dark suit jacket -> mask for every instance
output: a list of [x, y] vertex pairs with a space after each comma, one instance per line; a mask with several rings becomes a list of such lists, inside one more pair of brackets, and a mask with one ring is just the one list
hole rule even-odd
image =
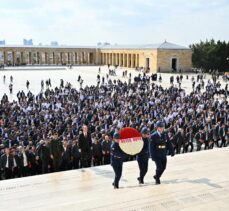
[[224, 139], [227, 134], [227, 128], [225, 127], [226, 128], [220, 127], [219, 130], [219, 135], [220, 137], [224, 137]]
[[[18, 158], [19, 160], [18, 165], [19, 167], [23, 167], [24, 165], [24, 158], [22, 153], [18, 153]], [[25, 153], [27, 160], [28, 166], [30, 161], [29, 158], [29, 152], [27, 151], [25, 151]]]
[[63, 150], [62, 141], [61, 143], [60, 139], [56, 139], [58, 140], [51, 139], [50, 146], [50, 154], [51, 154], [55, 157], [61, 158], [61, 157]]
[[188, 132], [186, 135], [186, 142], [190, 142], [188, 143], [193, 142], [194, 138], [194, 133], [192, 132], [193, 133]]
[[200, 140], [201, 138], [204, 142], [205, 137], [204, 133], [198, 133], [200, 132], [196, 133], [195, 138], [198, 144], [199, 142], [200, 144]]
[[71, 154], [74, 160], [75, 159], [79, 159], [80, 158], [80, 154], [78, 145], [73, 145], [71, 150]]
[[38, 147], [37, 151], [38, 153], [38, 155], [42, 161], [43, 162], [48, 164], [49, 163], [51, 158], [50, 155], [50, 148], [48, 146], [42, 144]]
[[[71, 146], [67, 146], [66, 149], [66, 151], [64, 151], [63, 152], [62, 160], [65, 162], [69, 163], [71, 160]], [[64, 150], [64, 148], [62, 149]]]
[[86, 137], [85, 137], [83, 133], [81, 135], [80, 133], [79, 140], [79, 149], [81, 149], [82, 156], [84, 154], [89, 154], [91, 153], [91, 149], [92, 145], [91, 135], [88, 133]]
[[[0, 161], [1, 165], [1, 169], [2, 167], [4, 169], [6, 165], [7, 161], [7, 155], [5, 154], [4, 153], [1, 157], [1, 161], [0, 159], [1, 163]], [[10, 155], [8, 157], [8, 168], [12, 168], [13, 166], [13, 157], [14, 156]]]
[[213, 140], [213, 130], [211, 130], [207, 132], [206, 130], [204, 133], [204, 139], [205, 141], [209, 141]]

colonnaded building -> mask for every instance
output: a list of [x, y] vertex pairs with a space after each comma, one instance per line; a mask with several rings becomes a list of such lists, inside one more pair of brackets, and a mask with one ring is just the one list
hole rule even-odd
[[166, 41], [160, 44], [138, 45], [109, 45], [93, 47], [89, 46], [45, 46], [41, 45], [37, 46], [32, 45], [30, 46], [20, 46], [0, 45], [0, 64], [11, 65], [61, 65], [65, 64], [72, 65], [107, 65], [120, 66], [126, 68], [143, 68], [148, 69], [152, 72], [168, 72], [172, 70], [177, 71], [190, 71], [192, 65], [191, 61], [192, 53], [191, 49], [176, 44], [170, 43]]

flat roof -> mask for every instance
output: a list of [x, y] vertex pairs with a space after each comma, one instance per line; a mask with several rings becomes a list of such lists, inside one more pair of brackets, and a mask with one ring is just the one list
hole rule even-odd
[[168, 42], [165, 41], [165, 42], [157, 44], [151, 44], [135, 45], [110, 45], [102, 46], [99, 48], [104, 49], [181, 49], [190, 50], [190, 48], [172, 43]]
[[165, 41], [165, 42], [157, 44], [152, 44], [134, 45], [118, 45], [120, 44], [112, 45], [108, 45], [90, 46], [84, 46], [72, 45], [74, 46], [66, 45], [60, 45], [56, 46], [46, 45], [0, 45], [0, 48], [44, 48], [63, 49], [162, 49], [175, 50], [173, 49], [182, 50], [190, 50], [190, 48], [176, 44], [168, 42]]
[[0, 45], [0, 48], [46, 48], [61, 49], [77, 49], [75, 48], [82, 49], [94, 49], [99, 47], [93, 46], [78, 46], [62, 45], [55, 46], [47, 45]]

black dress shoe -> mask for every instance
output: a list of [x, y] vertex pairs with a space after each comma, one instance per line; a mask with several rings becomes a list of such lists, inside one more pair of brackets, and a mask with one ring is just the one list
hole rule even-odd
[[119, 189], [119, 187], [115, 185], [114, 184], [114, 189]]
[[114, 189], [118, 189], [119, 188], [117, 184], [116, 186], [113, 181], [112, 185], [114, 186]]
[[157, 175], [154, 175], [153, 178], [155, 179], [155, 183], [156, 185], [161, 184], [160, 181], [160, 179], [155, 176]]
[[140, 177], [137, 178], [137, 179], [139, 182], [139, 184], [144, 184], [144, 181], [140, 179]]
[[161, 184], [160, 179], [157, 179], [155, 184], [157, 185]]

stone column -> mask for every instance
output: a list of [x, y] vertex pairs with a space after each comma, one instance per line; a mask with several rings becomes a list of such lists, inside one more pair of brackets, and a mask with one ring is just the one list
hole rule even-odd
[[8, 52], [4, 51], [3, 54], [3, 64], [7, 64], [8, 62]]
[[74, 64], [74, 60], [73, 59], [74, 53], [72, 51], [70, 54], [70, 64]]
[[88, 52], [87, 55], [87, 64], [92, 64], [91, 60], [90, 59], [90, 52]]
[[129, 56], [129, 62], [128, 67], [131, 68], [131, 54], [127, 55]]
[[77, 52], [73, 53], [75, 54], [75, 63], [73, 64], [77, 64], [78, 62], [78, 56]]
[[40, 64], [40, 53], [38, 51], [36, 54], [36, 63], [39, 64]]
[[105, 63], [104, 62], [104, 55], [105, 54], [101, 53], [101, 64]]
[[122, 66], [122, 55], [123, 54], [119, 53], [119, 66]]
[[103, 65], [106, 65], [107, 63], [106, 59], [106, 55], [107, 54], [103, 53], [104, 57], [104, 60]]
[[48, 64], [48, 54], [49, 53], [45, 52], [45, 64]]
[[127, 62], [126, 66], [128, 69], [129, 65], [129, 54], [126, 54], [127, 58], [126, 60]]
[[132, 54], [131, 57], [131, 68], [134, 68], [135, 66], [135, 54]]
[[29, 64], [32, 64], [32, 54], [33, 53], [29, 52]]
[[81, 52], [78, 52], [78, 64], [81, 64], [81, 54], [82, 56]]
[[113, 56], [114, 60], [113, 58], [113, 66], [115, 66], [117, 61], [116, 60], [116, 53], [114, 53]]
[[117, 53], [116, 56], [116, 65], [119, 66], [119, 53]]
[[67, 59], [66, 63], [69, 64], [70, 62], [70, 54], [71, 53], [67, 52]]
[[50, 63], [54, 65], [55, 63], [55, 53], [53, 51], [51, 54], [52, 60], [50, 60], [51, 62]]
[[139, 67], [139, 54], [137, 54], [137, 57], [136, 66]]
[[60, 62], [61, 66], [63, 62], [63, 54], [64, 53], [60, 52]]
[[39, 56], [40, 64], [41, 65], [45, 64], [43, 62], [43, 52], [39, 52]]
[[81, 64], [84, 64], [85, 62], [85, 53], [83, 52], [81, 52]]
[[109, 63], [109, 55], [110, 54], [106, 53], [107, 62], [107, 66]]
[[15, 65], [15, 61], [16, 53], [15, 51], [12, 51], [12, 64]]
[[22, 52], [24, 51], [20, 52], [20, 58], [21, 56], [20, 61], [21, 65], [23, 63], [24, 64], [25, 63], [24, 56], [24, 52]]
[[113, 55], [114, 54], [110, 53], [110, 65], [113, 65]]
[[105, 60], [104, 65], [107, 65], [108, 64], [107, 59], [107, 54], [105, 52], [104, 55]]

